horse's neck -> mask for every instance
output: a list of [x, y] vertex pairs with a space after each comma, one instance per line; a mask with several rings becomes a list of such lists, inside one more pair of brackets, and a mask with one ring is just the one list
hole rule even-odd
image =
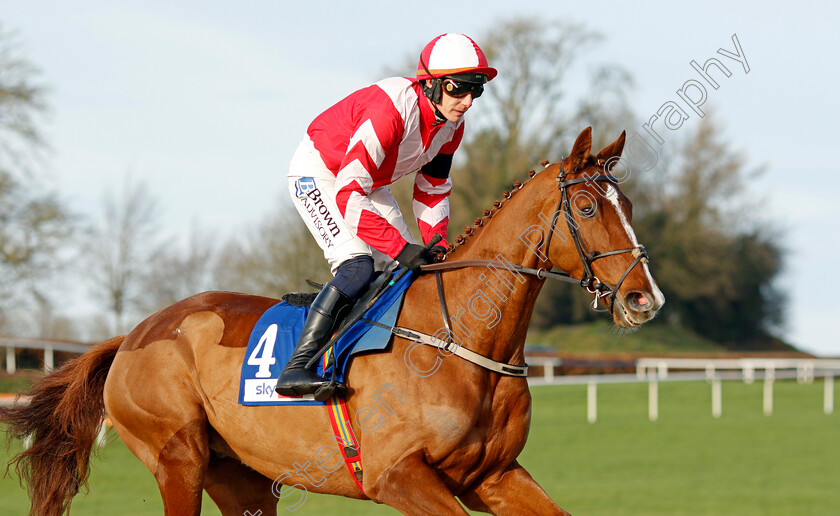
[[513, 264], [534, 268], [545, 265], [534, 247], [533, 238], [529, 238], [529, 228], [543, 224], [538, 215], [539, 211], [524, 192], [518, 192], [451, 256], [452, 260], [486, 259], [501, 262], [501, 266], [471, 267], [444, 277], [453, 332], [459, 344], [499, 361], [524, 364], [524, 343], [528, 325], [543, 280], [514, 271]]

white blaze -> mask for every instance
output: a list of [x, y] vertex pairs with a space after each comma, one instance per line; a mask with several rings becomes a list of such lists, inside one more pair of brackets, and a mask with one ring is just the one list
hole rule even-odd
[[[613, 184], [607, 184], [607, 191], [606, 198], [612, 205], [615, 209], [628, 237], [632, 243], [634, 247], [638, 247], [639, 243], [633, 229], [624, 213], [619, 200], [618, 193]], [[641, 264], [644, 272], [652, 288], [656, 306], [661, 306], [665, 300], [664, 296], [657, 284], [653, 279], [646, 261], [642, 261]]]

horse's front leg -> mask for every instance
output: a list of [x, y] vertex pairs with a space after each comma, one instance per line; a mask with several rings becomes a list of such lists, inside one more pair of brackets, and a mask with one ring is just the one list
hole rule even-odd
[[372, 489], [365, 485], [365, 491], [373, 499], [390, 506], [407, 515], [468, 515], [452, 493], [429, 465], [424, 461], [422, 452], [418, 451], [404, 458], [384, 471], [379, 477]]
[[522, 466], [515, 462], [502, 472], [488, 475], [476, 488], [461, 495], [460, 498], [469, 509], [500, 515], [510, 514], [523, 515], [553, 515], [570, 516], [568, 512], [560, 508]]

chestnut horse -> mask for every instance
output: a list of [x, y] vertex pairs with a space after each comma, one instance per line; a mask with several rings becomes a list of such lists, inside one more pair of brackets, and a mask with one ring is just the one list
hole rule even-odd
[[[33, 437], [33, 445], [15, 459], [18, 472], [28, 484], [33, 514], [61, 514], [87, 478], [90, 449], [105, 409], [122, 441], [156, 477], [167, 515], [199, 515], [203, 488], [226, 515], [276, 515], [278, 501], [303, 503], [307, 491], [374, 500], [411, 515], [466, 514], [458, 499], [470, 509], [495, 514], [565, 514], [516, 460], [525, 445], [530, 423], [531, 398], [525, 377], [496, 373], [452, 354], [396, 336], [387, 351], [356, 356], [347, 376], [347, 406], [362, 454], [364, 492], [358, 489], [338, 454], [326, 409], [319, 406], [239, 406], [238, 382], [250, 331], [260, 316], [277, 300], [226, 292], [207, 292], [185, 299], [149, 317], [127, 335], [102, 343], [33, 385], [31, 403], [3, 409], [0, 416], [15, 437]], [[598, 154], [590, 157], [591, 129], [581, 132], [569, 157], [520, 183], [468, 230], [435, 273], [422, 275], [408, 288], [397, 326], [432, 335], [450, 327], [447, 340], [499, 363], [522, 367], [528, 323], [538, 294], [553, 265], [582, 284], [609, 309], [615, 326], [632, 328], [652, 319], [665, 300], [649, 271], [646, 257], [630, 226], [631, 206], [605, 167], [622, 155], [624, 134]]]

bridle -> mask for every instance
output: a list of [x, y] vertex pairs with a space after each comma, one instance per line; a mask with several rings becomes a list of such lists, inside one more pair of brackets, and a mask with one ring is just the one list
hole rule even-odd
[[[566, 157], [560, 162], [560, 172], [556, 179], [561, 195], [551, 221], [548, 235], [546, 239], [543, 256], [548, 257], [552, 237], [555, 232], [558, 219], [563, 215], [583, 267], [583, 275], [578, 278], [564, 272], [556, 272], [543, 268], [535, 269], [519, 265], [513, 265], [492, 260], [462, 260], [450, 262], [444, 262], [423, 266], [422, 270], [436, 273], [440, 285], [440, 272], [468, 267], [485, 266], [503, 267], [518, 273], [533, 275], [540, 279], [551, 279], [578, 284], [594, 297], [592, 309], [598, 311], [607, 311], [599, 308], [599, 301], [608, 298], [609, 313], [613, 312], [615, 299], [620, 288], [626, 278], [639, 263], [647, 263], [648, 257], [644, 246], [640, 245], [632, 248], [602, 252], [590, 251], [584, 242], [575, 222], [568, 190], [571, 186], [592, 181], [597, 181], [618, 184], [618, 179], [607, 172], [596, 176], [585, 176], [571, 179], [567, 177], [577, 173], [577, 168], [567, 175], [564, 168]], [[605, 284], [593, 273], [592, 265], [596, 260], [629, 252], [635, 257], [613, 288]]]
[[[595, 296], [592, 306], [593, 310], [598, 311], [598, 301], [609, 296], [609, 310], [612, 315], [616, 295], [627, 276], [640, 263], [646, 263], [648, 259], [645, 248], [641, 245], [632, 248], [605, 252], [589, 251], [574, 221], [568, 188], [574, 185], [591, 181], [605, 182], [617, 185], [619, 180], [607, 172], [594, 177], [586, 176], [573, 179], [567, 179], [564, 166], [567, 158], [563, 158], [560, 165], [560, 171], [557, 180], [561, 196], [551, 222], [549, 233], [546, 242], [544, 256], [549, 256], [549, 248], [552, 236], [555, 231], [557, 220], [562, 213], [565, 219], [583, 267], [583, 275], [579, 279], [568, 276], [582, 287]], [[626, 253], [630, 253], [634, 256], [634, 260], [625, 271], [613, 289], [602, 283], [592, 270], [592, 265], [596, 260]], [[576, 169], [568, 175], [577, 173]]]

